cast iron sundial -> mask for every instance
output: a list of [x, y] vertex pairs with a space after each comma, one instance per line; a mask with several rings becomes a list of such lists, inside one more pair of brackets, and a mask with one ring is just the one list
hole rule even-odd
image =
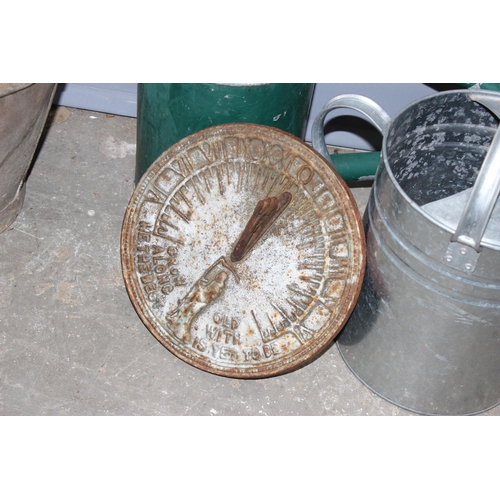
[[182, 140], [163, 153], [148, 170], [138, 185], [127, 208], [122, 231], [121, 254], [126, 287], [133, 304], [144, 323], [158, 340], [175, 355], [198, 368], [220, 375], [242, 378], [268, 377], [293, 370], [314, 359], [330, 345], [352, 311], [359, 294], [365, 267], [365, 245], [361, 220], [349, 189], [321, 156], [294, 136], [270, 127], [250, 124], [230, 124], [205, 129]]

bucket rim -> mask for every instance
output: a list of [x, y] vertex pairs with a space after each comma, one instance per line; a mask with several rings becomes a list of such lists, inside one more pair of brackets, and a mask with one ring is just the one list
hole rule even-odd
[[4, 97], [11, 94], [15, 93], [28, 87], [34, 84], [32, 83], [4, 83], [0, 84], [0, 98]]

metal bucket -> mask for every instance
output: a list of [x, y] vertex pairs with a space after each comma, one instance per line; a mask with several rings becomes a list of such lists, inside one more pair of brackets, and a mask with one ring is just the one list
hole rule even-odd
[[464, 415], [482, 412], [498, 404], [500, 399], [500, 239], [497, 201], [500, 188], [500, 137], [497, 131], [500, 112], [500, 94], [496, 92], [461, 90], [435, 94], [415, 102], [401, 111], [392, 121], [380, 107], [365, 97], [353, 95], [341, 96], [328, 102], [313, 124], [313, 145], [321, 151], [324, 143], [321, 127], [328, 110], [340, 107], [356, 108], [370, 118], [384, 135], [381, 159], [364, 217], [367, 242], [367, 268], [360, 298], [338, 341], [339, 352], [354, 374], [370, 389], [390, 402], [417, 413], [436, 415]]
[[25, 181], [53, 99], [56, 87], [55, 83], [47, 84], [0, 84], [0, 233], [7, 229], [16, 219], [23, 205], [26, 188]]

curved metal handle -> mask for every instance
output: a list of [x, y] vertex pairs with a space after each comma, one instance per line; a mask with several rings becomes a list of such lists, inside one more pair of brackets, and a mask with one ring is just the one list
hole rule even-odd
[[380, 132], [384, 135], [390, 122], [390, 116], [376, 103], [367, 97], [355, 94], [343, 94], [330, 99], [324, 106], [313, 122], [312, 131], [312, 144], [315, 149], [332, 164], [326, 145], [324, 133], [324, 122], [328, 113], [337, 108], [347, 108], [355, 110], [365, 115], [376, 127]]
[[[451, 239], [444, 259], [451, 266], [464, 269], [470, 273], [474, 270], [479, 256], [481, 240], [485, 231], [492, 213], [495, 207], [500, 191], [500, 126], [494, 136], [477, 177], [469, 198], [455, 232]], [[500, 94], [479, 92], [471, 92], [469, 95], [470, 99], [481, 104], [491, 111], [496, 117], [500, 119]]]

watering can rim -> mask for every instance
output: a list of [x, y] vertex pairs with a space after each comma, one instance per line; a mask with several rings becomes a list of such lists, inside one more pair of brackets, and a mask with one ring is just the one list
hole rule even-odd
[[[405, 191], [401, 187], [394, 175], [391, 167], [387, 159], [387, 138], [394, 124], [395, 118], [391, 118], [383, 135], [381, 154], [381, 159], [386, 169], [388, 175], [398, 192], [412, 208], [423, 217], [433, 224], [452, 236], [456, 232], [448, 226], [437, 219], [427, 212], [419, 205], [409, 197]], [[396, 118], [412, 108], [424, 102], [432, 100], [439, 96], [444, 95], [461, 94], [465, 95], [478, 94], [490, 95], [500, 99], [500, 93], [495, 91], [476, 89], [461, 89], [457, 90], [451, 90], [425, 96], [407, 105], [397, 112]], [[489, 240], [485, 241], [481, 240], [481, 247], [488, 248], [496, 251], [500, 251], [500, 239], [497, 244]], [[500, 131], [500, 123], [495, 130]]]

